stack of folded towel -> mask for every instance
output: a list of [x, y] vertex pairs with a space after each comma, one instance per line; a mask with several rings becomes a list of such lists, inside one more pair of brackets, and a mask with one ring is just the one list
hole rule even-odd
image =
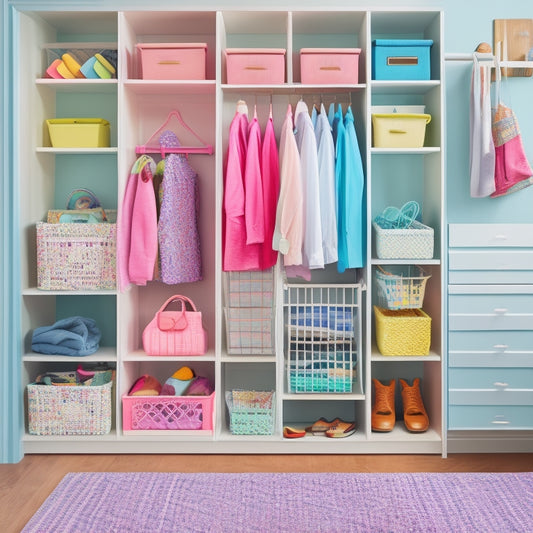
[[33, 331], [32, 340], [32, 350], [38, 353], [50, 355], [85, 356], [92, 354], [98, 350], [101, 337], [101, 333], [94, 320], [92, 319], [80, 316], [74, 316], [60, 320], [49, 326], [39, 327]]

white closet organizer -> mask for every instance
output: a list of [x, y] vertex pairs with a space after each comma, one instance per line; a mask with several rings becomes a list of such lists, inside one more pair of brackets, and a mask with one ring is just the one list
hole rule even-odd
[[[112, 431], [106, 436], [39, 437], [24, 433], [25, 453], [445, 453], [445, 433], [443, 420], [442, 277], [443, 162], [444, 156], [442, 114], [443, 107], [442, 16], [440, 11], [329, 10], [325, 11], [221, 11], [19, 12], [19, 38], [15, 52], [28, 61], [20, 73], [20, 107], [17, 112], [21, 148], [18, 159], [22, 189], [33, 192], [20, 206], [21, 242], [23, 365], [22, 391], [41, 371], [71, 369], [86, 361], [104, 361], [116, 366]], [[295, 280], [284, 280], [279, 266], [274, 268], [273, 329], [273, 353], [231, 353], [226, 336], [224, 279], [222, 268], [222, 220], [223, 174], [229, 127], [238, 99], [246, 100], [252, 115], [255, 106], [263, 129], [271, 104], [277, 136], [289, 105], [302, 98], [310, 104], [333, 101], [352, 106], [366, 179], [367, 259], [365, 268], [338, 274], [335, 264], [313, 275], [312, 284], [347, 292], [346, 306], [353, 310], [355, 339], [348, 353], [352, 384], [345, 392], [296, 392], [291, 389], [286, 344], [285, 295]], [[84, 186], [94, 190], [106, 208], [119, 208], [137, 146], [144, 143], [175, 108], [200, 138], [215, 147], [213, 155], [191, 154], [188, 161], [198, 171], [201, 203], [199, 224], [204, 279], [198, 283], [170, 286], [157, 282], [125, 291], [48, 292], [36, 289], [35, 223], [45, 217], [47, 210], [62, 207], [70, 190]], [[375, 258], [371, 219], [388, 206], [414, 199], [422, 206], [423, 222], [435, 230], [435, 251], [433, 259], [418, 261], [432, 276], [427, 288], [424, 309], [432, 318], [431, 349], [429, 356], [383, 357], [375, 349], [373, 275], [380, 264], [414, 264], [405, 260], [386, 261]], [[163, 381], [182, 365], [192, 366], [196, 373], [210, 378], [215, 386], [215, 422], [212, 434], [168, 432], [129, 434], [123, 433], [121, 397], [137, 377], [148, 372]], [[141, 332], [163, 302], [172, 294], [188, 295], [202, 312], [209, 338], [207, 355], [190, 357], [149, 357], [142, 351]], [[424, 434], [408, 434], [400, 422], [391, 434], [371, 433], [372, 377], [381, 379], [422, 377], [424, 401], [431, 421], [431, 428]], [[46, 42], [115, 42], [119, 57], [116, 80], [55, 80], [42, 78], [46, 67], [41, 51]], [[371, 40], [386, 37], [433, 39], [430, 81], [375, 81], [371, 79]], [[136, 44], [152, 42], [207, 42], [206, 80], [141, 80]], [[424, 104], [432, 117], [423, 149], [381, 149], [371, 147], [371, 105], [390, 104]], [[100, 351], [82, 359], [31, 353], [31, 330], [76, 313], [96, 318], [103, 333]], [[286, 57], [285, 83], [279, 85], [239, 86], [226, 84], [225, 48], [285, 48]], [[305, 86], [300, 81], [299, 50], [318, 47], [361, 48], [358, 84]], [[275, 390], [274, 427], [271, 435], [232, 435], [224, 395], [231, 389]], [[111, 124], [111, 148], [82, 150], [50, 148], [43, 136], [44, 119], [69, 116], [105, 117]], [[308, 435], [300, 439], [283, 439], [283, 425], [310, 425], [321, 416], [356, 420], [357, 433], [343, 440]], [[302, 292], [313, 287], [302, 283]]]

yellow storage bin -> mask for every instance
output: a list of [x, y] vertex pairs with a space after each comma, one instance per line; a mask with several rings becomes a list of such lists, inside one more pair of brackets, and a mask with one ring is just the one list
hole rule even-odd
[[421, 309], [408, 309], [394, 310], [384, 309], [375, 305], [374, 307], [377, 346], [382, 355], [391, 356], [428, 355], [431, 341], [431, 318]]
[[46, 120], [49, 132], [52, 147], [69, 148], [85, 148], [110, 147], [110, 125], [107, 120], [100, 118], [63, 118], [61, 119], [50, 119]]
[[419, 148], [424, 146], [426, 125], [430, 123], [432, 115], [426, 114], [377, 113], [372, 115], [373, 135], [373, 146], [381, 148]]

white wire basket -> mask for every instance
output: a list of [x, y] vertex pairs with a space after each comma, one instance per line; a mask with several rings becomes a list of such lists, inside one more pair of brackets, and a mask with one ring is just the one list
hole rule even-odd
[[288, 390], [292, 393], [351, 393], [359, 375], [358, 368], [361, 362], [357, 359], [361, 336], [359, 311], [361, 286], [357, 284], [329, 285], [299, 284], [285, 284], [285, 321], [286, 327], [285, 350]]
[[376, 305], [383, 308], [395, 310], [396, 309], [407, 309], [422, 308], [424, 299], [427, 280], [431, 277], [421, 267], [414, 265], [391, 265], [382, 267], [378, 266], [375, 272], [376, 300]]

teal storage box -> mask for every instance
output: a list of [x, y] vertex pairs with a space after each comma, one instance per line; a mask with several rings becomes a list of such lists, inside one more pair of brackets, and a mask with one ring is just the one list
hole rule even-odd
[[430, 51], [433, 41], [429, 40], [383, 39], [377, 39], [373, 41], [372, 54], [372, 79], [377, 80], [427, 80], [431, 79]]

